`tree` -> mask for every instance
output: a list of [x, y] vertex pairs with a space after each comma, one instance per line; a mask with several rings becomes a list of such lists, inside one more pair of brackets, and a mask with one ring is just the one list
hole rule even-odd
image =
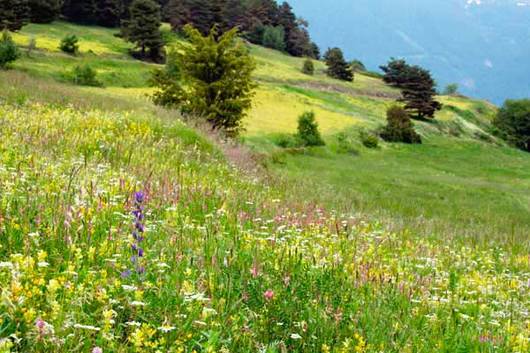
[[353, 71], [356, 72], [364, 72], [366, 71], [366, 67], [365, 66], [360, 60], [354, 59], [351, 63], [350, 65]]
[[83, 24], [91, 24], [96, 23], [97, 5], [96, 0], [66, 0], [63, 9], [63, 13], [70, 21]]
[[118, 27], [120, 24], [121, 17], [124, 11], [123, 7], [124, 5], [122, 0], [98, 0], [96, 7], [96, 21], [99, 25], [107, 27]]
[[63, 4], [63, 0], [29, 0], [30, 9], [31, 21], [35, 23], [50, 23], [57, 19], [61, 13], [61, 11]]
[[16, 31], [20, 30], [23, 26], [29, 22], [29, 9], [28, 0], [0, 0], [0, 30], [5, 30]]
[[171, 50], [164, 70], [156, 72], [151, 82], [157, 89], [152, 98], [156, 104], [179, 108], [185, 115], [202, 117], [211, 124], [213, 128], [222, 130], [230, 136], [235, 136], [242, 130], [242, 121], [251, 105], [251, 100], [255, 86], [252, 77], [255, 64], [247, 49], [238, 38], [238, 32], [236, 28], [219, 36], [215, 26], [206, 37], [198, 30], [189, 25], [183, 29], [190, 43], [177, 43], [175, 49]]
[[79, 42], [77, 36], [72, 34], [73, 35], [68, 35], [63, 38], [60, 43], [59, 48], [62, 51], [66, 53], [74, 55], [78, 52], [79, 48], [78, 42]]
[[136, 47], [140, 50], [139, 55], [141, 59], [149, 58], [155, 61], [160, 61], [162, 54], [162, 49], [164, 44], [160, 30], [161, 20], [160, 9], [160, 5], [156, 2], [152, 0], [134, 0], [130, 8], [130, 19], [122, 23], [124, 27], [123, 32], [129, 42], [135, 43]]
[[425, 118], [433, 118], [436, 111], [441, 110], [442, 106], [439, 102], [434, 99], [436, 92], [435, 88], [436, 84], [429, 71], [417, 66], [408, 65], [404, 60], [391, 59], [387, 66], [380, 66], [385, 74], [383, 78], [384, 82], [400, 89], [402, 94], [401, 102], [405, 102], [405, 109], [410, 112], [416, 117], [420, 119]]
[[444, 92], [445, 95], [456, 95], [458, 92], [458, 88], [459, 88], [458, 84], [454, 83], [450, 84], [448, 84], [445, 89]]
[[321, 137], [315, 117], [315, 112], [304, 112], [298, 119], [298, 133], [297, 137], [303, 142], [305, 146], [319, 146], [326, 145]]
[[315, 70], [313, 61], [309, 58], [307, 58], [304, 62], [302, 69], [302, 72], [305, 74], [309, 75], [313, 75]]
[[417, 144], [421, 143], [421, 136], [416, 133], [410, 116], [405, 109], [397, 105], [394, 105], [387, 110], [387, 124], [380, 133], [382, 139], [388, 142], [400, 142], [412, 144]]
[[262, 42], [263, 46], [281, 51], [285, 51], [285, 32], [282, 26], [272, 27], [274, 26], [265, 26], [264, 29], [263, 38]]
[[341, 48], [331, 48], [325, 53], [324, 57], [327, 67], [327, 74], [331, 77], [342, 80], [347, 81], [353, 81], [354, 76], [353, 72], [351, 68], [344, 58]]
[[499, 134], [512, 145], [524, 151], [530, 152], [530, 99], [524, 99], [520, 100], [507, 100], [499, 111], [492, 124], [499, 130]]

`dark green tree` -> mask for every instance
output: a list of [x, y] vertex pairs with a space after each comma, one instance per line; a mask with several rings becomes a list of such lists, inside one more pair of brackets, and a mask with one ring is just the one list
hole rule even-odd
[[421, 137], [414, 129], [414, 125], [407, 111], [398, 105], [394, 105], [387, 110], [387, 125], [381, 130], [380, 135], [382, 139], [388, 142], [399, 142], [413, 144], [417, 144], [421, 143]]
[[246, 47], [238, 38], [237, 28], [220, 35], [214, 27], [206, 37], [199, 31], [188, 25], [184, 27], [184, 31], [190, 43], [178, 43], [176, 48], [169, 53], [165, 70], [157, 72], [153, 77], [153, 84], [157, 89], [153, 97], [155, 103], [170, 107], [178, 107], [185, 115], [203, 117], [211, 124], [213, 128], [222, 130], [230, 136], [236, 136], [242, 129], [242, 120], [251, 106], [251, 100], [255, 86], [252, 77], [255, 64]]
[[366, 67], [365, 66], [360, 60], [354, 59], [351, 63], [350, 65], [353, 71], [356, 72], [364, 72], [366, 71]]
[[400, 101], [405, 102], [405, 109], [411, 113], [415, 117], [420, 119], [425, 118], [433, 118], [436, 111], [441, 110], [442, 106], [439, 102], [435, 100], [436, 92], [436, 84], [429, 71], [417, 66], [412, 66], [408, 64], [403, 60], [391, 59], [387, 66], [381, 66], [382, 70], [385, 74], [383, 78], [384, 82], [400, 89], [402, 94]]
[[0, 41], [0, 69], [4, 69], [8, 68], [9, 64], [16, 60], [20, 57], [20, 53], [9, 32], [5, 29], [4, 29], [1, 36]]
[[122, 0], [98, 0], [96, 7], [96, 20], [97, 24], [107, 27], [117, 27], [120, 25], [120, 21], [124, 12], [124, 5]]
[[342, 80], [347, 81], [353, 81], [354, 77], [353, 71], [350, 66], [346, 61], [342, 52], [341, 48], [331, 48], [325, 53], [324, 57], [327, 67], [327, 74], [331, 77]]
[[188, 0], [170, 0], [167, 6], [167, 10], [169, 18], [169, 21], [173, 30], [180, 31], [187, 24], [191, 23], [192, 20], [191, 15], [191, 8], [190, 4]]
[[97, 0], [65, 0], [65, 3], [63, 7], [63, 13], [66, 18], [71, 21], [76, 23], [87, 24], [93, 24], [97, 22]]
[[28, 0], [0, 0], [0, 30], [4, 30], [7, 29], [11, 31], [16, 31], [20, 30], [23, 26], [29, 22], [29, 18], [30, 12], [28, 2]]
[[444, 90], [444, 94], [447, 95], [454, 95], [458, 94], [458, 91], [459, 87], [457, 83], [450, 83], [452, 84], [448, 84]]
[[35, 23], [50, 23], [57, 19], [61, 13], [61, 10], [63, 6], [63, 0], [29, 0], [31, 21]]
[[285, 51], [285, 32], [282, 26], [272, 27], [274, 26], [265, 26], [264, 29], [263, 38], [262, 42], [263, 46], [281, 51]]
[[530, 99], [523, 99], [521, 100], [507, 100], [501, 108], [493, 122], [493, 125], [498, 129], [499, 135], [512, 145], [524, 151], [530, 152]]
[[77, 36], [72, 34], [73, 35], [68, 35], [62, 38], [59, 47], [60, 50], [66, 53], [74, 55], [78, 53], [79, 47], [78, 40]]
[[130, 19], [123, 22], [123, 31], [128, 41], [134, 43], [139, 51], [136, 55], [143, 59], [150, 59], [156, 61], [160, 61], [162, 56], [162, 51], [164, 44], [160, 30], [161, 23], [160, 6], [158, 3], [152, 0], [134, 0], [129, 9], [130, 15]]
[[318, 125], [316, 121], [314, 112], [304, 112], [298, 119], [298, 132], [297, 137], [303, 142], [305, 146], [321, 146], [325, 144], [319, 132]]

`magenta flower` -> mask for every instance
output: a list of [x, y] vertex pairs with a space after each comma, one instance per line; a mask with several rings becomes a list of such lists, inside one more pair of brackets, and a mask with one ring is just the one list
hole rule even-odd
[[274, 295], [274, 291], [270, 289], [268, 289], [268, 290], [264, 292], [264, 296], [267, 301], [269, 301], [273, 299], [275, 294]]

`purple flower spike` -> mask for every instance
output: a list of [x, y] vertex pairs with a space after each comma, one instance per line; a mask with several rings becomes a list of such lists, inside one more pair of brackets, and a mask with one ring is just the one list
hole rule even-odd
[[135, 198], [136, 202], [140, 204], [143, 203], [144, 199], [145, 196], [143, 192], [136, 192], [135, 194]]

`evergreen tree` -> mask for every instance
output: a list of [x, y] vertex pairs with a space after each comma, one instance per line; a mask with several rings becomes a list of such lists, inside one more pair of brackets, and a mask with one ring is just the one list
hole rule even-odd
[[421, 138], [414, 129], [414, 126], [409, 115], [406, 110], [399, 106], [396, 105], [391, 107], [387, 111], [387, 125], [382, 130], [380, 134], [381, 138], [389, 142], [400, 142], [412, 144], [421, 143]]
[[302, 72], [305, 74], [310, 75], [314, 75], [315, 68], [314, 65], [313, 61], [309, 58], [307, 58], [304, 62], [302, 69]]
[[61, 10], [63, 6], [63, 0], [29, 0], [31, 21], [35, 23], [50, 23], [57, 19], [61, 13]]
[[100, 25], [107, 27], [116, 27], [120, 25], [120, 21], [123, 13], [123, 4], [122, 0], [98, 0], [96, 8], [96, 22]]
[[9, 32], [5, 29], [4, 29], [0, 38], [0, 69], [4, 69], [8, 68], [9, 64], [16, 60], [20, 57], [20, 53]]
[[237, 28], [240, 30], [246, 30], [248, 21], [247, 20], [247, 12], [245, 6], [241, 0], [227, 0], [222, 10], [222, 16], [224, 20], [222, 30], [226, 32], [227, 31], [233, 28]]
[[24, 25], [28, 23], [29, 19], [29, 11], [28, 0], [0, 0], [0, 30], [4, 30], [17, 31], [21, 29]]
[[339, 48], [331, 48], [325, 53], [324, 57], [327, 67], [327, 74], [331, 77], [342, 80], [347, 81], [353, 81], [354, 75], [352, 70], [350, 66], [344, 58], [343, 51]]
[[192, 21], [191, 16], [191, 8], [189, 0], [170, 0], [167, 6], [167, 10], [169, 18], [169, 21], [173, 30], [180, 31], [184, 26]]
[[[252, 75], [255, 65], [247, 49], [238, 39], [236, 28], [219, 36], [216, 29], [212, 29], [208, 35], [204, 36], [196, 29], [188, 25], [183, 30], [189, 39], [189, 43], [177, 44], [177, 49], [169, 53], [165, 72], [158, 72], [153, 78], [153, 83], [158, 89], [153, 97], [154, 103], [172, 107], [179, 107], [182, 112], [191, 116], [203, 117], [216, 129], [222, 129], [229, 135], [234, 136], [238, 134], [241, 129], [242, 120], [250, 107], [255, 85], [252, 79]], [[181, 88], [184, 82], [186, 89]]]
[[134, 0], [129, 10], [130, 14], [130, 19], [124, 22], [124, 30], [127, 40], [136, 44], [136, 47], [140, 50], [139, 54], [142, 59], [149, 58], [156, 61], [160, 60], [162, 53], [162, 49], [164, 44], [160, 30], [161, 20], [160, 9], [160, 5], [156, 2], [152, 0]]
[[97, 22], [97, 4], [96, 0], [66, 0], [66, 1], [63, 7], [63, 13], [67, 18], [69, 20], [76, 23], [87, 24], [93, 24]]
[[387, 66], [380, 66], [385, 74], [383, 80], [387, 83], [400, 89], [402, 94], [400, 101], [405, 102], [405, 109], [413, 114], [416, 118], [433, 118], [436, 111], [441, 110], [442, 106], [439, 102], [434, 99], [436, 92], [436, 84], [429, 71], [417, 66], [412, 66], [408, 64], [403, 60], [391, 59]]
[[305, 112], [299, 117], [298, 122], [298, 132], [297, 137], [303, 142], [305, 146], [321, 146], [326, 145], [321, 137], [315, 117], [315, 112]]

